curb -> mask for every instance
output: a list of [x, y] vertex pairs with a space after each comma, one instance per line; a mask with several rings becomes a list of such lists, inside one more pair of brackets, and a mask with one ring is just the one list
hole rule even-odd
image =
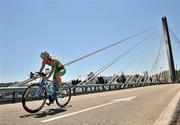
[[172, 120], [170, 125], [179, 125], [180, 123], [180, 99], [179, 99], [176, 109], [173, 119], [174, 120]]
[[177, 110], [176, 109], [178, 106], [180, 98], [180, 89], [177, 93], [172, 99], [168, 105], [165, 109], [161, 114], [159, 118], [157, 119], [153, 125], [170, 125], [174, 121], [175, 115]]

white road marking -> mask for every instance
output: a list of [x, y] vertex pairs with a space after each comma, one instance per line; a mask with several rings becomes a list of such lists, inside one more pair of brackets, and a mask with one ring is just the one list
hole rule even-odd
[[136, 97], [137, 96], [131, 96], [133, 97], [121, 98], [123, 99], [111, 100], [115, 102], [124, 101], [130, 101]]
[[173, 120], [173, 116], [175, 113], [176, 107], [180, 98], [180, 89], [177, 93], [172, 99], [169, 103], [168, 105], [164, 110], [159, 117], [155, 122], [154, 125], [169, 125], [172, 120]]
[[135, 98], [137, 97], [135, 96], [131, 96], [133, 97], [121, 98], [123, 99], [112, 100], [112, 102], [107, 103], [92, 107], [78, 111], [71, 113], [59, 116], [55, 117], [40, 121], [41, 122], [48, 122], [59, 119], [70, 116], [78, 114], [84, 112], [92, 110], [103, 107], [109, 105], [122, 101], [130, 101]]

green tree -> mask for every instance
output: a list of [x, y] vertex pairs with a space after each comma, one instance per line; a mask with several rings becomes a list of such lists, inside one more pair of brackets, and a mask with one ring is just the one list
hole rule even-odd
[[99, 77], [98, 78], [98, 82], [96, 83], [101, 84], [105, 84], [105, 81], [103, 77], [101, 76]]
[[82, 81], [78, 79], [74, 80], [71, 80], [72, 85], [76, 85], [80, 83]]
[[126, 82], [126, 78], [123, 72], [120, 77], [116, 80], [118, 83], [125, 83]]

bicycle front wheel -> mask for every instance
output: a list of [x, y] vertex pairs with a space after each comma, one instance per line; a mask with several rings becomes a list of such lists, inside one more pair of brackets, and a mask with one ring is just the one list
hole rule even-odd
[[47, 93], [45, 88], [43, 87], [41, 87], [37, 84], [33, 84], [29, 86], [25, 91], [22, 97], [22, 103], [23, 107], [27, 112], [32, 113], [39, 112], [37, 111], [41, 110], [45, 103], [47, 98]]
[[70, 88], [69, 84], [64, 83], [63, 85], [62, 83], [62, 90], [57, 92], [56, 101], [57, 105], [61, 107], [65, 107], [70, 101], [71, 97], [71, 86]]

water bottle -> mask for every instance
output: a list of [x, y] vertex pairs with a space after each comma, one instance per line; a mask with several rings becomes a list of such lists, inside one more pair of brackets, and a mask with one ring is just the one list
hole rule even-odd
[[49, 91], [52, 96], [54, 92], [54, 87], [53, 86], [49, 86]]

